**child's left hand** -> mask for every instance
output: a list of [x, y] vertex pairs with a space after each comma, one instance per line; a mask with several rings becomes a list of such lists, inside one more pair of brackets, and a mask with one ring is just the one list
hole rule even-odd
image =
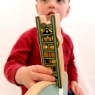
[[75, 95], [84, 95], [84, 93], [76, 81], [72, 81], [71, 84], [71, 89]]

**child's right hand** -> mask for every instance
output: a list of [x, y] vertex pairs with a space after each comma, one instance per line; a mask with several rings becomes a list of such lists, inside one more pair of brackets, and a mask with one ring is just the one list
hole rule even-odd
[[18, 84], [23, 85], [27, 88], [28, 88], [28, 89], [38, 81], [55, 81], [55, 77], [53, 76], [52, 75], [52, 70], [51, 70], [48, 68], [41, 65], [31, 65], [33, 66], [23, 67], [19, 68], [17, 71], [15, 76], [15, 80]]

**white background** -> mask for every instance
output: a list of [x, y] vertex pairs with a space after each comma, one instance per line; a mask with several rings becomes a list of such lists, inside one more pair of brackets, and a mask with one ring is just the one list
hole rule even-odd
[[[62, 21], [61, 25], [62, 25], [64, 31], [68, 33], [71, 37], [74, 43], [75, 49], [76, 63], [77, 69], [78, 67], [79, 79], [79, 85], [81, 86], [85, 93], [85, 95], [94, 95], [95, 85], [95, 5], [95, 1], [93, 0], [71, 0], [71, 9], [70, 13], [68, 17]], [[35, 17], [37, 14], [35, 8], [35, 1], [33, 0], [0, 0], [0, 95], [21, 95], [21, 93], [20, 88], [16, 86], [9, 83], [5, 78], [3, 72], [3, 68], [7, 58], [9, 54], [11, 49], [15, 42], [22, 33], [27, 30], [35, 26]]]

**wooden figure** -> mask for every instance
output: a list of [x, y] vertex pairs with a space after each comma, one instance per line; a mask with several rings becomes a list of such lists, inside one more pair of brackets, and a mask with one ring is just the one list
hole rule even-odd
[[64, 64], [63, 53], [62, 48], [63, 38], [61, 34], [60, 25], [60, 19], [59, 14], [54, 14], [52, 15], [51, 16], [51, 21], [46, 21], [46, 19], [44, 15], [40, 16], [37, 16], [36, 18], [36, 22], [38, 33], [38, 39], [41, 52], [42, 64], [44, 66], [53, 70], [53, 75], [55, 76], [56, 80], [55, 82], [43, 81], [37, 83], [30, 88], [25, 94], [26, 95], [59, 95], [60, 88], [61, 89], [63, 90], [63, 94], [61, 95], [67, 95], [68, 89], [68, 77], [66, 72], [64, 72]]

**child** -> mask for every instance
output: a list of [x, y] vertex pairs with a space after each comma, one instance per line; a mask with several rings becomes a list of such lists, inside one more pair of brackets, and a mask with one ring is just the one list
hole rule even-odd
[[[41, 61], [40, 54], [39, 45], [37, 40], [38, 40], [36, 27], [35, 27], [31, 29], [22, 34], [17, 41], [14, 46], [8, 58], [4, 68], [4, 73], [7, 79], [12, 83], [17, 85], [21, 87], [22, 91], [22, 95], [33, 85], [38, 81], [46, 80], [49, 81], [55, 81], [55, 77], [53, 76], [52, 75], [52, 71], [49, 69], [41, 65]], [[62, 31], [62, 29], [61, 28], [61, 32], [64, 39], [64, 41], [62, 45], [62, 47], [64, 47], [63, 51], [64, 57], [64, 68], [67, 73], [68, 73], [69, 81], [68, 79], [69, 84], [68, 86], [69, 94], [71, 90], [75, 95], [84, 95], [83, 91], [82, 90], [79, 86], [77, 82], [77, 72], [74, 61], [73, 46], [72, 42], [69, 36]], [[70, 10], [69, 2], [71, 1], [67, 0], [37, 0], [36, 8], [37, 10], [38, 15], [45, 15], [48, 22], [49, 19], [50, 21], [50, 14], [52, 14], [59, 13], [60, 17], [60, 20], [67, 16]], [[71, 95], [70, 93], [69, 95]]]

